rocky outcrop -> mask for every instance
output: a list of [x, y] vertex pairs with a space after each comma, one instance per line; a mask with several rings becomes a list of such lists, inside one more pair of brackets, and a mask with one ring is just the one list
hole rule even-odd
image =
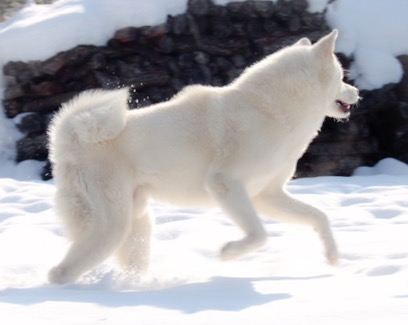
[[[131, 88], [131, 107], [136, 109], [150, 104], [167, 100], [186, 85], [197, 83], [215, 85], [225, 85], [235, 78], [250, 64], [304, 36], [316, 40], [329, 31], [321, 14], [307, 13], [307, 0], [279, 1], [275, 3], [266, 1], [233, 2], [219, 7], [209, 0], [190, 0], [187, 13], [175, 17], [169, 16], [165, 23], [158, 26], [130, 27], [117, 31], [104, 47], [82, 45], [68, 51], [59, 53], [43, 62], [10, 62], [4, 68], [7, 84], [3, 103], [6, 115], [12, 117], [25, 113], [20, 120], [19, 129], [27, 135], [17, 143], [17, 160], [33, 159], [46, 160], [48, 152], [45, 131], [52, 115], [62, 103], [83, 90], [95, 88], [114, 88], [126, 86]], [[355, 168], [363, 164], [370, 164], [384, 156], [392, 156], [407, 161], [401, 150], [408, 138], [407, 129], [408, 107], [407, 91], [408, 77], [398, 85], [390, 85], [381, 90], [363, 93], [364, 99], [354, 112], [349, 123], [326, 121], [321, 134], [313, 143], [299, 163], [297, 176], [338, 175], [348, 175]], [[347, 67], [349, 60], [340, 54], [340, 58]], [[407, 57], [402, 57], [401, 61], [408, 65]], [[43, 177], [50, 177], [50, 172], [46, 170]]]

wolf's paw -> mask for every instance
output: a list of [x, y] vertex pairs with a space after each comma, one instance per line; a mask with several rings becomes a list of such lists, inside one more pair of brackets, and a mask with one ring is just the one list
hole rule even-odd
[[50, 283], [57, 284], [66, 284], [75, 281], [77, 277], [69, 272], [66, 268], [60, 266], [56, 266], [49, 271], [48, 275], [48, 279]]
[[257, 249], [261, 246], [265, 244], [267, 238], [266, 234], [262, 233], [255, 236], [249, 236], [237, 241], [232, 241], [225, 244], [221, 251], [220, 256], [221, 260], [226, 261], [239, 258]]
[[328, 238], [324, 238], [325, 250], [325, 254], [327, 261], [329, 264], [334, 266], [338, 264], [339, 257], [339, 253], [337, 249], [337, 247], [333, 239], [330, 236], [329, 240]]
[[326, 257], [327, 261], [330, 265], [335, 266], [338, 264], [339, 258], [339, 254], [337, 250], [338, 249], [332, 249], [326, 252]]
[[242, 252], [242, 246], [240, 242], [238, 241], [234, 241], [236, 242], [230, 242], [224, 245], [221, 250], [220, 255], [220, 259], [224, 261], [227, 261], [235, 259], [243, 255]]

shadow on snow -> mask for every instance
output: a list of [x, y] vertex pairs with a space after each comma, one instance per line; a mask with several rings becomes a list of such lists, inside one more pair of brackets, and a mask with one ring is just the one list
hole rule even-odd
[[276, 301], [291, 298], [291, 294], [283, 293], [262, 294], [256, 291], [253, 286], [253, 281], [281, 280], [277, 278], [268, 278], [262, 279], [240, 278], [214, 277], [207, 282], [201, 283], [190, 283], [155, 291], [130, 291], [124, 292], [108, 290], [94, 290], [52, 286], [48, 285], [35, 288], [7, 289], [0, 292], [0, 301], [13, 304], [26, 305], [37, 304], [49, 301], [81, 303], [93, 303], [110, 307], [141, 306], [150, 306], [181, 311], [185, 313], [194, 313], [207, 310], [232, 311], [239, 311], [250, 307], [262, 305]]

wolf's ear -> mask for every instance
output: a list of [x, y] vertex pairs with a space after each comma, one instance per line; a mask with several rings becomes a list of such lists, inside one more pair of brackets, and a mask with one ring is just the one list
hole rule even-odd
[[322, 38], [314, 45], [315, 51], [316, 51], [321, 55], [325, 56], [334, 54], [335, 49], [335, 45], [338, 34], [338, 30], [334, 29], [331, 33], [327, 35]]
[[311, 41], [307, 38], [306, 37], [302, 38], [292, 45], [297, 46], [308, 46], [312, 45]]

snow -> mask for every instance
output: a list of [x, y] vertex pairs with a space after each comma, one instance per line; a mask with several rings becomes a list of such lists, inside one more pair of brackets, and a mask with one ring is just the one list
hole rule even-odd
[[112, 37], [115, 31], [121, 28], [132, 26], [156, 25], [164, 22], [168, 14], [173, 15], [180, 14], [186, 10], [187, 0], [156, 0], [152, 1], [136, 0], [61, 0], [49, 5], [37, 5], [33, 3], [29, 4], [11, 19], [0, 25], [0, 43], [9, 45], [0, 47], [0, 59], [3, 64], [11, 59], [24, 61], [33, 60], [43, 60], [61, 51], [67, 50], [81, 44], [105, 45], [108, 39]]
[[408, 165], [388, 158], [373, 167], [364, 176], [340, 177], [323, 177], [293, 180], [289, 185], [289, 191], [298, 198], [315, 205], [327, 212], [342, 253], [339, 266], [331, 267], [325, 264], [319, 240], [310, 229], [298, 226], [266, 222], [269, 241], [264, 248], [238, 261], [220, 262], [216, 256], [222, 243], [238, 236], [239, 232], [219, 210], [187, 210], [155, 203], [153, 207], [156, 222], [151, 269], [146, 276], [136, 279], [125, 277], [111, 259], [84, 276], [76, 284], [57, 286], [47, 284], [46, 275], [49, 268], [59, 261], [68, 246], [59, 221], [54, 212], [52, 199], [55, 188], [53, 182], [21, 181], [9, 178], [0, 178], [0, 317], [11, 324], [155, 324], [159, 323], [174, 324], [302, 324], [371, 324], [405, 324], [408, 314], [408, 253], [406, 237], [408, 230]]
[[405, 164], [395, 159], [391, 158], [387, 158], [378, 162], [375, 166], [371, 167], [361, 166], [356, 169], [353, 174], [355, 176], [370, 176], [380, 174], [386, 174], [395, 176], [404, 175], [408, 175], [408, 166]]
[[[46, 280], [47, 271], [60, 260], [68, 246], [60, 222], [53, 209], [53, 196], [55, 189], [53, 181], [43, 182], [38, 179], [39, 162], [27, 161], [16, 165], [12, 162], [14, 142], [19, 136], [14, 129], [15, 121], [0, 117], [0, 319], [2, 324], [60, 325], [65, 324], [207, 324], [305, 324], [362, 325], [405, 324], [408, 317], [408, 252], [407, 243], [408, 223], [408, 165], [393, 159], [385, 159], [372, 167], [359, 167], [351, 177], [322, 177], [293, 180], [288, 189], [293, 195], [326, 211], [331, 221], [341, 252], [341, 260], [337, 267], [329, 267], [323, 259], [321, 245], [312, 230], [303, 227], [269, 222], [265, 223], [269, 237], [266, 247], [238, 261], [221, 263], [216, 256], [222, 244], [240, 235], [238, 229], [218, 210], [189, 210], [153, 203], [156, 224], [150, 272], [141, 278], [131, 278], [121, 273], [113, 260], [109, 260], [81, 278], [77, 283], [64, 286], [49, 285]], [[132, 22], [151, 24], [163, 22], [168, 13], [175, 14], [185, 10], [186, 1], [61, 0], [51, 6], [30, 5], [7, 22], [0, 24], [0, 65], [10, 60], [42, 59], [82, 42], [103, 44], [115, 30]], [[406, 52], [407, 23], [400, 18], [407, 7], [406, 1], [388, 0], [353, 1], [340, 0], [330, 5], [327, 13], [333, 27], [341, 29], [337, 47], [356, 58], [352, 72], [360, 86], [375, 87], [386, 80], [397, 80], [398, 65], [395, 56]], [[329, 1], [310, 0], [310, 11], [322, 11]], [[381, 24], [375, 20], [381, 16]]]
[[408, 54], [408, 21], [405, 16], [408, 11], [408, 2], [404, 0], [338, 0], [329, 5], [326, 17], [330, 26], [334, 28], [338, 28], [340, 32], [337, 44], [337, 50], [354, 58], [350, 76], [359, 88], [368, 90], [380, 88], [385, 84], [399, 82], [403, 73], [402, 67], [396, 56]]
[[309, 6], [308, 8], [309, 12], [316, 13], [320, 13], [324, 11], [327, 7], [328, 4], [330, 0], [308, 0]]

